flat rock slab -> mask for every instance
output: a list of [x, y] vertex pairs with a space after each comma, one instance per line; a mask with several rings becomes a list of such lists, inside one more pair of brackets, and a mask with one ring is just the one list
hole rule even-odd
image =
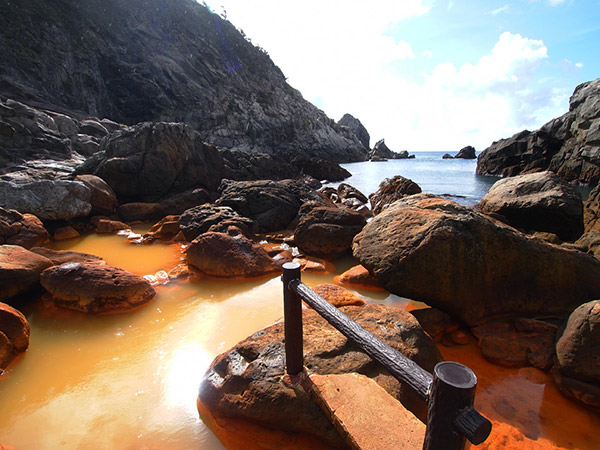
[[304, 385], [352, 449], [372, 450], [415, 449], [422, 448], [426, 430], [426, 426], [401, 404], [374, 381], [366, 376], [355, 373], [334, 375], [325, 375], [311, 374]]

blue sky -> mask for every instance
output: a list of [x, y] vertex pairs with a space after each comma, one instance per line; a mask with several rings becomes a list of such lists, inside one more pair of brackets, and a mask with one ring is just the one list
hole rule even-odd
[[207, 2], [216, 13], [223, 13], [256, 44], [264, 48], [288, 78], [289, 83], [336, 121], [347, 112], [360, 119], [371, 134], [371, 144], [382, 137], [393, 150], [421, 151], [425, 150], [456, 151], [468, 144], [482, 151], [493, 142], [527, 128], [533, 130], [568, 111], [568, 100], [577, 84], [600, 77], [600, 0], [517, 0], [513, 1], [435, 0], [375, 0], [368, 2], [353, 0], [306, 0], [299, 2], [276, 0], [212, 0]]

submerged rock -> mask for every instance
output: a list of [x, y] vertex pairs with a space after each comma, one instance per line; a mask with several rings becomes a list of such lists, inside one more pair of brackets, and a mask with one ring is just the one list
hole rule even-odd
[[70, 262], [57, 266], [51, 267], [43, 271], [40, 278], [41, 284], [52, 295], [52, 302], [61, 307], [87, 313], [117, 312], [130, 310], [148, 302], [154, 297], [156, 293], [153, 287], [141, 277], [116, 267], [92, 263], [82, 263]]
[[3, 301], [28, 291], [38, 286], [40, 281], [40, 273], [54, 264], [47, 258], [18, 246], [10, 245], [2, 245], [0, 248], [0, 301]]
[[556, 343], [556, 352], [557, 366], [553, 374], [562, 391], [584, 404], [600, 410], [600, 300], [595, 300], [578, 306], [570, 316]]
[[21, 312], [6, 304], [0, 302], [0, 374], [18, 355], [26, 350], [29, 345], [30, 327], [25, 317]]
[[[334, 445], [340, 445], [341, 439], [323, 412], [303, 389], [286, 383], [283, 377], [285, 370], [284, 327], [281, 321], [254, 334], [214, 360], [204, 377], [200, 389], [200, 399], [214, 415], [246, 419], [266, 427], [316, 435]], [[365, 354], [312, 310], [303, 310], [304, 341], [304, 364], [310, 372], [320, 374], [335, 374], [357, 372], [372, 378], [389, 393], [422, 418], [426, 410], [425, 405], [395, 379], [382, 367]], [[379, 305], [367, 305], [363, 307], [350, 306], [339, 308], [349, 317], [430, 372], [441, 357], [435, 345], [409, 313], [394, 307]]]
[[238, 278], [257, 277], [275, 273], [280, 271], [280, 267], [274, 262], [262, 246], [249, 240], [240, 233], [233, 236], [228, 234], [216, 232], [206, 232], [194, 239], [186, 250], [186, 261], [191, 268], [209, 276], [229, 278]]
[[434, 306], [467, 324], [472, 325], [496, 314], [512, 314], [523, 317], [537, 314], [564, 315], [583, 302], [600, 297], [600, 261], [586, 254], [553, 245], [536, 238], [531, 238], [484, 215], [445, 199], [427, 194], [419, 194], [396, 202], [377, 216], [355, 237], [353, 245], [354, 256], [392, 293]]
[[504, 222], [516, 228], [528, 231], [538, 231], [554, 233], [565, 241], [573, 241], [579, 238], [584, 231], [583, 220], [583, 206], [580, 194], [575, 187], [550, 172], [531, 173], [497, 181], [479, 203], [481, 211], [487, 214], [500, 215]]

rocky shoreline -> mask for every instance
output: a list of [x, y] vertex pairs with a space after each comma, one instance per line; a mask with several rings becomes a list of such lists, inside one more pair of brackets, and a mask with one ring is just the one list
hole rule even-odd
[[[44, 301], [85, 314], [126, 313], [149, 304], [163, 281], [205, 277], [222, 280], [277, 276], [285, 262], [299, 261], [304, 271], [326, 271], [335, 259], [352, 255], [358, 264], [338, 278], [339, 285], [384, 290], [431, 306], [408, 313], [397, 308], [365, 304], [337, 284], [316, 289], [358, 322], [428, 370], [441, 359], [435, 343], [460, 345], [475, 337], [484, 357], [499, 364], [534, 367], [551, 373], [562, 391], [589, 409], [600, 410], [600, 187], [595, 187], [585, 205], [569, 181], [594, 185], [600, 180], [600, 79], [576, 87], [568, 113], [533, 132], [526, 131], [495, 143], [478, 157], [477, 173], [511, 177], [497, 183], [477, 206], [470, 208], [422, 191], [416, 183], [399, 175], [383, 181], [376, 193], [363, 193], [348, 184], [322, 188], [321, 180], [342, 181], [350, 175], [337, 163], [412, 157], [406, 152], [392, 152], [381, 139], [370, 149], [370, 136], [359, 120], [347, 114], [336, 124], [293, 89], [265, 52], [254, 47], [230, 24], [194, 2], [175, 1], [171, 18], [158, 0], [148, 0], [157, 9], [111, 0], [113, 20], [109, 23], [92, 2], [64, 2], [38, 24], [29, 4], [13, 8], [14, 18], [0, 17], [0, 250], [0, 374], [29, 348], [29, 325], [20, 308], [25, 301]], [[285, 383], [282, 323], [278, 323], [249, 337], [213, 360], [198, 396], [213, 414], [252, 421], [262, 426], [314, 435], [333, 446], [341, 445], [340, 437], [314, 403]], [[307, 369], [321, 374], [357, 372], [369, 377], [422, 418], [426, 411], [392, 377], [310, 311], [305, 311]], [[185, 249], [184, 262], [154, 276], [139, 277], [89, 254], [51, 250], [49, 242], [73, 239], [91, 233], [122, 233], [141, 246], [173, 242]], [[239, 62], [235, 69], [223, 65], [221, 41], [212, 26], [217, 19]], [[44, 33], [51, 33], [62, 46], [59, 52], [45, 47]], [[130, 231], [140, 223], [155, 225], [143, 237]], [[476, 150], [467, 146], [456, 157], [473, 158]], [[151, 9], [166, 26], [155, 30]], [[81, 29], [91, 30], [86, 41], [76, 40]], [[166, 38], [178, 27], [178, 44]], [[22, 34], [32, 41], [17, 41]]]

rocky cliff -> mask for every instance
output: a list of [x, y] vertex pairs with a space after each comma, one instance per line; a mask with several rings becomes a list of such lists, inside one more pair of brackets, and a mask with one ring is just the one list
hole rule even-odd
[[532, 132], [525, 130], [509, 138], [495, 142], [478, 156], [477, 174], [488, 175], [513, 176], [522, 173], [549, 170], [567, 180], [589, 185], [596, 185], [600, 179], [600, 78], [578, 85], [571, 97], [569, 111], [562, 116], [547, 123], [538, 130]]
[[233, 25], [193, 0], [32, 0], [15, 1], [0, 0], [0, 97], [14, 99], [35, 107], [64, 113], [81, 118], [88, 116], [103, 118], [130, 125], [145, 121], [185, 122], [198, 132], [204, 142], [222, 147], [275, 154], [280, 151], [293, 151], [338, 162], [364, 160], [367, 150], [355, 135], [334, 122], [287, 84], [285, 77], [265, 51], [252, 45]]

